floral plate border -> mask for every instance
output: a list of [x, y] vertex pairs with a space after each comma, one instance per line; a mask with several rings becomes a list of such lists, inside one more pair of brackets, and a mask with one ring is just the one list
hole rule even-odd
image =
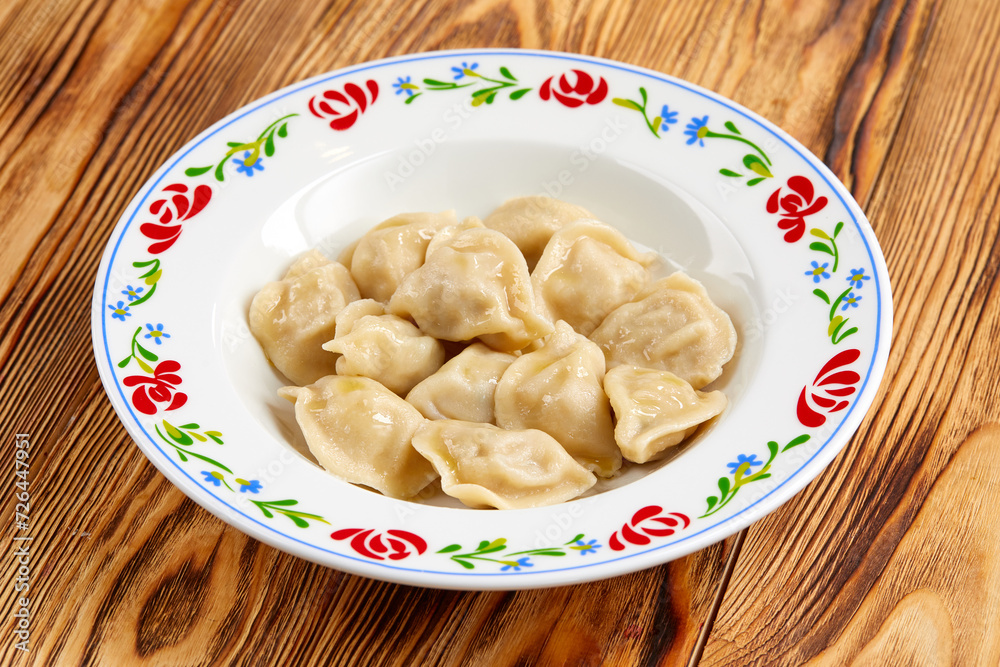
[[[587, 580], [640, 568], [687, 553], [731, 534], [774, 508], [809, 481], [844, 444], [870, 404], [885, 366], [891, 329], [891, 301], [885, 264], [869, 226], [848, 193], [814, 156], [767, 122], [721, 97], [661, 74], [601, 59], [544, 52], [487, 50], [432, 53], [371, 63], [318, 77], [275, 93], [211, 127], [170, 160], [133, 201], [117, 227], [103, 259], [94, 292], [93, 325], [95, 352], [104, 385], [123, 422], [147, 455], [168, 477], [207, 509], [258, 538], [302, 556], [359, 573], [413, 584], [466, 588], [517, 588]], [[184, 410], [189, 398], [184, 379], [188, 362], [168, 354], [172, 327], [144, 314], [177, 267], [168, 261], [187, 227], [209, 211], [219, 190], [237, 178], [254, 179], [268, 175], [269, 164], [307, 121], [320, 122], [335, 135], [347, 134], [376, 109], [394, 103], [401, 114], [432, 97], [465, 97], [473, 109], [536, 98], [563, 115], [577, 109], [615, 107], [639, 116], [650, 143], [676, 137], [675, 144], [695, 148], [718, 144], [737, 149], [714, 169], [728, 188], [763, 188], [767, 195], [759, 214], [772, 222], [778, 245], [807, 248], [811, 256], [800, 272], [823, 309], [816, 331], [829, 341], [829, 357], [804, 373], [793, 410], [799, 433], [762, 442], [726, 463], [713, 488], [704, 489], [702, 506], [667, 507], [651, 501], [609, 518], [613, 526], [534, 546], [493, 535], [436, 539], [401, 524], [369, 525], [344, 519], [329, 508], [311, 506], [288, 494], [271, 494], [271, 485], [232, 462], [231, 447], [220, 428]], [[775, 463], [800, 446], [815, 448], [795, 471], [736, 513], [717, 519], [744, 488], [770, 478]], [[663, 83], [699, 95], [731, 113], [720, 123], [706, 115], [661, 102]], [[228, 136], [236, 121], [287, 97], [301, 105], [265, 123], [253, 134]], [[774, 137], [800, 158], [791, 170], [774, 160], [760, 136]], [[875, 312], [868, 314], [874, 341], [854, 345], [865, 326], [849, 319], [873, 301]], [[532, 78], [515, 71], [521, 57], [550, 64], [548, 76]], [[850, 228], [858, 231], [861, 244], [846, 254], [837, 240]], [[615, 72], [629, 72], [650, 81], [630, 88], [618, 85]], [[193, 161], [193, 149], [218, 145], [212, 160]], [[109, 328], [128, 329], [124, 345], [112, 346]], [[839, 212], [833, 225], [815, 222], [835, 207]], [[525, 580], [514, 573], [554, 575]], [[565, 558], [596, 557], [566, 565]], [[413, 66], [413, 74], [399, 74], [400, 67]], [[815, 434], [828, 436], [817, 447]], [[326, 542], [317, 544], [317, 530]]]

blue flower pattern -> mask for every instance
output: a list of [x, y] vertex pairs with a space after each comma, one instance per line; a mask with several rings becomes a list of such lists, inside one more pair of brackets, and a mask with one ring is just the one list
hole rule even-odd
[[688, 138], [686, 144], [691, 146], [697, 142], [700, 146], [704, 147], [704, 143], [703, 139], [700, 135], [700, 130], [708, 125], [708, 115], [706, 115], [701, 118], [692, 118], [691, 122], [686, 127], [684, 133]]
[[205, 482], [212, 484], [217, 487], [222, 485], [222, 481], [218, 475], [218, 473], [206, 471], [201, 471], [201, 473], [205, 478]]
[[127, 285], [126, 289], [120, 292], [127, 297], [129, 302], [136, 301], [144, 290], [144, 287], [134, 287], [131, 285]]
[[811, 261], [812, 269], [806, 271], [804, 275], [813, 277], [814, 283], [819, 283], [823, 279], [827, 279], [831, 277], [830, 273], [826, 271], [830, 263], [824, 263], [821, 265], [815, 261]]
[[736, 462], [729, 462], [727, 465], [731, 474], [735, 474], [743, 464], [748, 464], [746, 471], [748, 474], [754, 466], [763, 465], [763, 462], [758, 460], [755, 454], [750, 456], [739, 454]]
[[262, 489], [262, 483], [258, 480], [246, 480], [236, 479], [240, 486], [239, 492], [243, 493], [248, 492], [256, 494]]
[[478, 63], [473, 63], [470, 65], [466, 62], [462, 62], [461, 67], [451, 67], [451, 71], [455, 72], [454, 80], [458, 80], [464, 77], [467, 71], [473, 71], [478, 68]]
[[237, 165], [237, 171], [251, 177], [253, 176], [255, 171], [263, 171], [264, 169], [262, 163], [264, 159], [258, 156], [256, 160], [248, 165], [246, 161], [250, 158], [251, 154], [249, 150], [244, 152], [244, 157], [241, 159], [235, 159], [231, 161]]
[[112, 318], [121, 320], [125, 322], [125, 318], [131, 316], [128, 306], [122, 301], [118, 301], [115, 306], [107, 306], [112, 312]]
[[678, 121], [678, 111], [670, 111], [668, 104], [663, 106], [660, 113], [661, 121], [660, 129], [664, 131], [669, 131], [669, 125], [676, 124]]
[[154, 326], [150, 322], [145, 325], [148, 330], [144, 337], [147, 339], [153, 339], [156, 345], [162, 344], [162, 339], [171, 337], [168, 333], [164, 332], [164, 326], [161, 322]]
[[501, 568], [501, 571], [520, 571], [522, 567], [533, 567], [533, 565], [530, 561], [530, 557], [525, 556], [525, 557], [520, 558], [514, 563], [509, 564], [505, 565]]
[[396, 88], [396, 95], [404, 94], [405, 93], [408, 98], [414, 94], [411, 82], [412, 78], [410, 75], [406, 77], [398, 77], [397, 82], [393, 83], [392, 87]]
[[851, 275], [846, 278], [851, 284], [854, 289], [858, 289], [862, 288], [865, 280], [870, 280], [870, 276], [865, 275], [864, 267], [859, 269], [851, 269], [850, 271]]

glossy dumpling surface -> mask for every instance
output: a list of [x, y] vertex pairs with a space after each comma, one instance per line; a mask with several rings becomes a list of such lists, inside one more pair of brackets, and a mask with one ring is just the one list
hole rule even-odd
[[464, 231], [452, 237], [429, 253], [423, 265], [408, 275], [389, 302], [389, 311], [401, 317], [412, 318], [423, 332], [437, 338], [452, 341], [469, 341], [477, 337], [492, 348], [502, 351], [514, 351], [551, 332], [553, 326], [538, 314], [526, 264], [516, 246], [501, 233], [486, 228], [477, 228]]
[[362, 297], [387, 302], [403, 279], [423, 263], [428, 243], [437, 231], [458, 223], [454, 210], [440, 213], [407, 213], [389, 218], [365, 234], [354, 247], [350, 255], [350, 269]]
[[584, 208], [559, 200], [543, 196], [530, 196], [509, 199], [483, 220], [486, 227], [500, 231], [513, 241], [521, 251], [530, 269], [534, 267], [553, 233], [565, 225], [580, 219], [592, 219], [593, 215]]
[[599, 345], [607, 358], [609, 368], [619, 364], [625, 364], [670, 371], [699, 389], [716, 379], [722, 373], [722, 366], [733, 357], [737, 340], [736, 332], [728, 315], [714, 304], [701, 284], [679, 272], [655, 282], [638, 295], [635, 300], [614, 310], [591, 335], [591, 339]]
[[298, 256], [288, 268], [282, 279], [287, 280], [294, 279], [312, 270], [332, 263], [330, 260], [315, 249], [311, 249]]
[[334, 336], [337, 315], [347, 304], [359, 298], [358, 290], [346, 268], [338, 262], [319, 261], [326, 258], [308, 253], [293, 264], [286, 278], [266, 285], [254, 296], [249, 313], [249, 328], [274, 366], [292, 382], [299, 385], [308, 384], [335, 371], [335, 357], [322, 349], [322, 345]]
[[553, 334], [548, 337], [541, 348], [518, 357], [505, 371], [497, 387], [495, 399], [496, 420], [499, 426], [512, 429], [537, 428], [554, 437], [577, 461], [593, 472], [604, 477], [612, 476], [621, 466], [621, 455], [615, 441], [612, 420], [611, 406], [602, 386], [605, 370], [605, 359], [597, 345], [575, 332], [565, 321], [559, 321]]
[[415, 408], [374, 380], [361, 377], [327, 376], [308, 386], [282, 388], [278, 394], [295, 403], [295, 416], [311, 452], [326, 470], [346, 481], [371, 487], [390, 497], [406, 499], [414, 496], [438, 476], [430, 463], [411, 446], [412, 435], [425, 420]]
[[372, 299], [362, 299], [349, 304], [337, 315], [335, 337], [323, 345], [323, 350], [341, 355], [336, 361], [336, 372], [340, 375], [364, 376], [374, 379], [402, 397], [417, 384], [438, 370], [444, 362], [445, 352], [443, 345], [435, 338], [425, 335], [409, 321], [387, 313], [383, 304]]
[[580, 220], [561, 228], [553, 234], [532, 274], [532, 282], [541, 312], [553, 321], [565, 320], [577, 331], [585, 335], [592, 333], [611, 311], [633, 299], [649, 282], [650, 278], [647, 268], [655, 259], [655, 254], [639, 252], [624, 235], [612, 227], [596, 221]]
[[625, 458], [636, 463], [644, 463], [662, 457], [669, 448], [679, 444], [696, 430], [700, 424], [720, 414], [727, 405], [727, 398], [719, 391], [703, 392], [694, 389], [687, 382], [667, 371], [622, 365], [609, 370], [603, 382], [617, 418], [615, 437]]
[[527, 508], [553, 504], [574, 498], [591, 487], [597, 481], [594, 475], [581, 466], [550, 436], [539, 430], [505, 430], [493, 425], [453, 420], [425, 421], [417, 430], [413, 438], [413, 447], [430, 461], [441, 476], [443, 491], [471, 507], [494, 507], [500, 509]]
[[452, 419], [475, 422], [495, 423], [494, 408], [495, 390], [501, 376], [515, 358], [512, 354], [495, 351], [481, 343], [474, 343], [443, 365], [438, 371], [415, 386], [406, 396], [406, 400], [417, 408], [427, 419]]
[[464, 219], [458, 224], [448, 226], [436, 232], [435, 234], [427, 245], [425, 257], [430, 255], [440, 246], [450, 243], [457, 236], [468, 229], [484, 228], [482, 221], [473, 215]]

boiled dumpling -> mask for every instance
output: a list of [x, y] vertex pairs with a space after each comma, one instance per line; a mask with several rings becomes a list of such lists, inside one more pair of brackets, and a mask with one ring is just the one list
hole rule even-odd
[[413, 434], [425, 420], [415, 408], [374, 380], [362, 377], [327, 376], [307, 387], [285, 387], [278, 391], [281, 396], [295, 403], [295, 415], [311, 452], [327, 471], [346, 481], [371, 487], [390, 497], [403, 499], [413, 497], [438, 476], [432, 466], [410, 445]]
[[365, 234], [350, 253], [351, 260], [350, 269], [362, 297], [388, 302], [394, 291], [407, 275], [416, 269], [423, 263], [428, 243], [435, 232], [458, 223], [454, 210], [440, 213], [407, 213], [389, 218]]
[[605, 359], [600, 349], [585, 337], [576, 333], [565, 321], [559, 321], [553, 334], [548, 337], [541, 348], [517, 358], [505, 371], [496, 389], [495, 400], [496, 421], [499, 426], [510, 429], [534, 428], [544, 431], [555, 438], [579, 463], [602, 477], [612, 476], [621, 467], [621, 454], [615, 442], [610, 403], [602, 388], [605, 369]]
[[728, 315], [714, 304], [701, 284], [682, 273], [678, 272], [649, 286], [631, 302], [614, 310], [590, 336], [604, 351], [609, 367], [625, 364], [670, 371], [699, 389], [716, 379], [722, 373], [722, 366], [732, 358], [736, 345], [736, 332]]
[[478, 228], [484, 228], [482, 221], [473, 215], [464, 219], [458, 224], [448, 226], [436, 232], [427, 245], [425, 257], [433, 253], [438, 247], [451, 242], [451, 240], [466, 230]]
[[468, 341], [477, 337], [492, 348], [502, 351], [514, 351], [551, 332], [553, 326], [536, 312], [535, 301], [526, 264], [516, 246], [501, 233], [488, 229], [475, 228], [463, 231], [436, 248], [421, 267], [409, 274], [396, 291], [389, 304], [389, 311], [401, 317], [412, 318], [423, 332], [437, 338], [452, 341]]
[[265, 285], [253, 299], [249, 313], [249, 327], [273, 365], [295, 384], [304, 385], [335, 372], [335, 358], [321, 348], [323, 343], [331, 339], [335, 332], [335, 318], [344, 306], [359, 298], [358, 290], [347, 269], [339, 263], [328, 261], [321, 263], [322, 255], [308, 253], [292, 265], [285, 279]]
[[509, 237], [522, 252], [530, 269], [534, 267], [553, 233], [565, 225], [580, 219], [593, 219], [593, 215], [581, 207], [545, 196], [527, 196], [508, 200], [483, 220], [486, 227], [499, 231]]
[[314, 248], [299, 255], [287, 270], [282, 279], [287, 280], [294, 279], [312, 270], [332, 263], [330, 260]]
[[500, 509], [528, 508], [553, 504], [574, 498], [591, 487], [596, 481], [595, 476], [574, 461], [552, 437], [539, 430], [505, 430], [492, 425], [452, 420], [424, 421], [413, 437], [413, 447], [431, 462], [440, 475], [443, 491], [471, 507], [494, 507]]
[[694, 432], [700, 424], [720, 414], [728, 404], [725, 395], [718, 391], [707, 393], [695, 390], [686, 382], [670, 372], [622, 365], [608, 371], [604, 380], [604, 386], [617, 418], [615, 437], [625, 458], [636, 463], [644, 463], [662, 457], [667, 449], [678, 444]]
[[494, 397], [497, 384], [502, 374], [516, 357], [512, 354], [494, 351], [482, 343], [474, 343], [443, 365], [438, 371], [415, 386], [405, 398], [428, 419], [452, 419], [495, 424], [494, 409]]
[[323, 345], [323, 349], [341, 355], [336, 362], [336, 372], [340, 375], [364, 376], [374, 379], [402, 397], [417, 384], [437, 371], [445, 361], [444, 346], [435, 338], [425, 335], [409, 321], [387, 313], [383, 304], [372, 299], [363, 299], [350, 304], [337, 315], [335, 337]]
[[278, 393], [294, 403], [296, 420], [314, 457], [334, 476], [403, 499], [435, 492], [439, 489], [472, 507], [527, 508], [563, 502], [590, 489], [599, 477], [615, 477], [626, 459], [638, 463], [656, 460], [726, 408], [723, 394], [698, 390], [717, 378], [736, 350], [736, 332], [727, 315], [712, 303], [702, 285], [681, 273], [654, 282], [656, 254], [640, 252], [627, 238], [580, 207], [545, 197], [526, 197], [507, 201], [484, 221], [471, 217], [458, 222], [454, 212], [406, 214], [389, 218], [343, 250], [337, 263], [314, 250], [297, 257], [280, 281], [265, 286], [251, 304], [250, 327], [274, 365], [301, 387], [285, 387]]
[[531, 276], [540, 311], [552, 320], [565, 320], [578, 332], [585, 335], [591, 334], [611, 311], [634, 298], [648, 284], [650, 277], [647, 268], [657, 257], [651, 253], [641, 253], [616, 229], [600, 222], [589, 220], [580, 220], [561, 228], [553, 234]]

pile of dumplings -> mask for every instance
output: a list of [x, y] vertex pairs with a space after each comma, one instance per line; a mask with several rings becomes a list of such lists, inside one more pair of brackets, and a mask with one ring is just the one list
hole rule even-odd
[[298, 257], [281, 280], [265, 285], [252, 301], [248, 324], [269, 360], [292, 383], [278, 393], [293, 403], [296, 420], [314, 457], [332, 475], [400, 499], [413, 498], [439, 481], [442, 491], [470, 507], [510, 509], [548, 505], [574, 498], [602, 479], [619, 475], [624, 461], [640, 464], [660, 458], [728, 405], [720, 391], [699, 391], [720, 375], [736, 348], [736, 333], [728, 315], [713, 303], [701, 284], [680, 272], [655, 280], [656, 254], [639, 252], [621, 233], [578, 206], [543, 196], [511, 199], [486, 217], [458, 220], [454, 212], [402, 214], [380, 223], [332, 262], [314, 249]]

